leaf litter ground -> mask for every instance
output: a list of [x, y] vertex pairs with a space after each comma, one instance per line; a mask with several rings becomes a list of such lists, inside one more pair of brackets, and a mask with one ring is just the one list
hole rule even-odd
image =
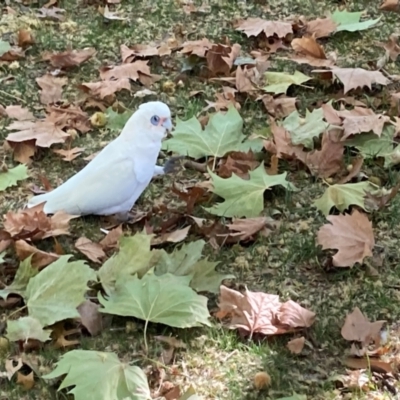
[[[187, 388], [192, 385], [203, 398], [252, 399], [287, 397], [299, 392], [311, 399], [362, 398], [392, 398], [393, 388], [390, 378], [378, 379], [367, 370], [370, 393], [366, 390], [362, 374], [358, 378], [358, 391], [346, 392], [334, 378], [336, 374], [346, 374], [344, 360], [349, 346], [339, 334], [345, 320], [357, 306], [371, 321], [388, 320], [389, 337], [396, 337], [399, 311], [399, 279], [397, 227], [400, 221], [398, 196], [387, 206], [372, 215], [376, 245], [375, 258], [351, 269], [333, 268], [331, 256], [316, 245], [317, 232], [326, 221], [312, 204], [325, 192], [326, 184], [292, 163], [280, 160], [279, 173], [287, 172], [288, 178], [300, 191], [286, 191], [279, 187], [265, 194], [266, 215], [278, 215], [281, 222], [279, 229], [269, 236], [259, 235], [254, 243], [227, 245], [229, 235], [222, 238], [223, 246], [216, 252], [209, 243], [205, 248], [211, 261], [218, 261], [220, 273], [236, 275], [238, 285], [246, 285], [249, 290], [279, 295], [282, 302], [291, 299], [316, 313], [316, 322], [304, 332], [305, 346], [299, 355], [293, 354], [286, 347], [287, 342], [298, 336], [272, 336], [267, 340], [254, 337], [249, 341], [215, 323], [212, 327], [180, 330], [150, 323], [147, 331], [148, 359], [157, 360], [163, 347], [154, 335], [177, 336], [188, 348], [177, 353], [172, 367], [165, 368], [171, 376], [178, 370], [173, 382]], [[65, 12], [50, 8], [39, 12], [49, 18], [41, 19], [29, 12], [44, 4], [21, 10], [23, 17], [11, 18], [11, 11], [3, 9], [1, 31], [0, 54], [9, 52], [8, 36], [24, 28], [32, 31], [36, 41], [24, 57], [2, 63], [0, 73], [0, 104], [4, 107], [17, 105], [29, 108], [39, 122], [28, 122], [33, 119], [12, 108], [21, 119], [15, 130], [27, 140], [27, 127], [35, 126], [48, 133], [35, 151], [32, 169], [39, 172], [32, 181], [46, 188], [58, 185], [86, 164], [83, 159], [99, 150], [117, 134], [117, 129], [105, 129], [101, 114], [91, 118], [90, 134], [76, 135], [86, 130], [78, 118], [56, 131], [52, 130], [56, 116], [43, 120], [43, 104], [61, 97], [74, 104], [82, 93], [76, 87], [83, 83], [97, 82], [103, 76], [105, 84], [86, 87], [102, 96], [115, 88], [115, 83], [107, 83], [107, 76], [119, 73], [121, 89], [127, 85], [126, 76], [145, 84], [159, 79], [150, 75], [146, 63], [141, 63], [140, 70], [100, 69], [104, 64], [120, 63], [120, 45], [148, 44], [159, 38], [162, 43], [172, 38], [182, 41], [206, 38], [212, 43], [218, 43], [225, 36], [242, 46], [242, 52], [249, 54], [254, 48], [254, 39], [235, 30], [233, 22], [238, 18], [259, 17], [277, 21], [303, 14], [308, 19], [320, 18], [337, 8], [338, 2], [306, 2], [301, 0], [288, 2], [216, 2], [197, 4], [171, 1], [134, 4], [127, 0], [100, 15], [97, 2], [80, 2], [78, 8], [65, 1], [56, 2]], [[141, 367], [155, 365], [143, 359], [143, 323], [115, 316], [112, 323], [93, 339], [61, 325], [57, 340], [39, 350], [35, 348], [15, 381], [2, 378], [2, 395], [9, 399], [36, 398], [68, 398], [42, 379], [26, 392], [30, 381], [22, 376], [32, 370], [40, 376], [53, 371], [60, 357], [74, 346], [79, 349], [116, 352], [121, 361], [130, 362], [137, 358]], [[221, 98], [220, 83], [208, 79], [196, 56], [206, 53], [211, 44], [204, 44], [184, 52], [191, 55], [184, 62], [175, 52], [168, 62], [156, 57], [151, 59], [151, 73], [162, 75], [162, 79], [149, 87], [170, 106], [177, 117], [185, 121], [199, 113], [217, 95], [216, 108], [225, 106], [232, 97], [226, 89]], [[371, 22], [356, 26], [358, 21], [348, 21], [340, 28], [349, 30], [320, 41], [327, 52], [336, 51], [343, 67], [367, 69], [379, 60], [384, 52], [375, 42], [386, 42], [390, 35], [399, 31], [398, 14], [387, 13], [376, 29], [367, 29]], [[306, 110], [328, 102], [340, 91], [340, 84], [324, 83], [315, 85], [292, 77], [296, 70], [308, 76], [321, 65], [296, 64], [274, 55], [268, 59], [270, 71], [290, 73], [290, 79], [282, 79], [278, 90], [296, 98], [299, 113], [306, 117]], [[55, 261], [62, 253], [85, 259], [75, 248], [77, 239], [85, 237], [96, 243], [104, 238], [99, 218], [88, 217], [71, 221], [70, 235], [33, 243], [42, 250], [52, 252]], [[248, 87], [234, 102], [244, 120], [245, 134], [265, 134], [267, 116], [261, 103], [245, 98]], [[149, 211], [149, 204], [171, 204], [171, 208], [183, 206], [164, 188], [172, 186], [172, 177], [165, 177], [161, 181], [155, 180], [138, 203], [138, 210]], [[2, 194], [1, 214], [21, 208], [28, 195], [27, 187], [20, 184], [25, 174], [8, 176], [6, 185], [16, 184]], [[88, 53], [67, 57], [73, 65], [81, 64], [66, 71], [68, 85], [63, 77], [48, 77], [49, 63], [55, 68], [60, 67], [60, 57], [42, 57], [42, 53], [64, 52], [68, 49], [95, 48], [96, 56], [83, 63]], [[373, 85], [372, 90], [358, 90], [356, 97], [377, 113], [390, 108], [390, 93], [399, 89]], [[363, 161], [362, 171], [375, 184], [393, 186], [399, 181], [396, 166], [384, 167], [374, 160]], [[366, 20], [373, 21], [383, 14], [373, 2], [354, 1], [345, 3], [349, 11], [365, 11]], [[16, 246], [16, 254], [7, 253], [2, 282], [10, 284], [17, 268], [24, 246]], [[84, 149], [82, 155], [69, 164], [47, 148], [51, 143], [62, 143], [68, 135], [67, 145], [54, 147], [72, 152], [72, 148]], [[1, 341], [2, 370], [14, 371], [7, 361], [18, 354], [17, 349]], [[122, 108], [133, 110], [143, 100], [120, 91], [116, 94]], [[174, 180], [197, 181], [200, 173], [189, 168]], [[32, 145], [27, 141], [19, 151], [25, 160], [33, 155]], [[263, 371], [269, 373], [268, 390], [259, 392], [264, 386], [256, 374]], [[10, 153], [0, 149], [8, 168], [17, 166]], [[217, 66], [223, 74], [227, 66], [207, 57], [208, 66]], [[210, 217], [196, 204], [191, 214], [197, 217]], [[1, 127], [2, 140], [10, 134], [9, 119]], [[346, 92], [353, 83], [346, 74], [342, 79]], [[390, 73], [396, 73], [398, 62], [384, 65]], [[13, 308], [6, 311], [3, 320], [16, 318]], [[286, 24], [275, 35], [284, 37], [290, 24]], [[160, 55], [166, 50], [156, 45], [151, 54]], [[46, 235], [33, 226], [30, 231], [42, 238]], [[43, 339], [47, 334], [38, 324], [37, 335]], [[193, 233], [183, 240], [188, 243], [199, 238]], [[79, 299], [69, 299], [71, 314]], [[103, 255], [90, 248], [92, 260]], [[21, 45], [29, 44], [29, 37], [20, 38]], [[153, 387], [161, 381], [153, 372]], [[216, 205], [208, 199], [203, 205], [208, 208]], [[28, 233], [14, 233], [20, 241]], [[248, 73], [248, 67], [239, 67], [239, 72]], [[144, 53], [146, 49], [136, 48], [133, 53]], [[351, 153], [345, 152], [346, 164], [351, 158]], [[41, 289], [30, 296], [40, 298]], [[210, 244], [219, 243], [218, 237], [213, 237]], [[241, 171], [244, 175], [258, 165]], [[30, 286], [30, 292], [34, 291], [36, 279]], [[216, 299], [210, 296], [211, 310]], [[242, 80], [242, 90], [250, 83]], [[356, 323], [366, 324], [361, 316]], [[174, 245], [168, 245], [165, 250], [172, 251]], [[72, 355], [60, 364], [65, 366]], [[271, 45], [281, 46], [276, 39]], [[180, 68], [188, 71], [179, 75]], [[307, 145], [314, 144], [308, 137]]]

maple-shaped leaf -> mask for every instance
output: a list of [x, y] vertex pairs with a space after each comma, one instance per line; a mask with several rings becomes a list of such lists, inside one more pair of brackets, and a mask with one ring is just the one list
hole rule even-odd
[[330, 224], [323, 225], [319, 230], [317, 236], [317, 240], [323, 249], [337, 249], [338, 251], [333, 257], [333, 265], [340, 267], [352, 267], [356, 263], [362, 263], [365, 257], [372, 256], [372, 250], [375, 244], [371, 220], [369, 221], [367, 215], [356, 210], [353, 210], [352, 214], [326, 216]]
[[231, 151], [249, 151], [250, 149], [259, 150], [259, 142], [245, 141], [246, 137], [242, 132], [243, 121], [239, 113], [234, 107], [230, 107], [227, 113], [218, 112], [212, 115], [203, 131], [201, 124], [197, 118], [193, 117], [185, 122], [178, 119], [171, 138], [163, 142], [163, 150], [171, 151], [197, 159], [207, 156], [222, 157], [227, 153]]
[[122, 113], [115, 112], [110, 106], [105, 112], [105, 114], [107, 118], [107, 126], [110, 130], [120, 132], [124, 127], [126, 123], [132, 115], [132, 111], [128, 110], [126, 110]]
[[207, 291], [209, 292], [218, 293], [222, 281], [226, 279], [234, 279], [234, 275], [228, 274], [224, 275], [214, 271], [219, 262], [210, 262], [207, 258], [201, 259], [205, 241], [200, 240], [183, 245], [180, 249], [176, 249], [170, 254], [162, 250], [158, 251], [155, 263], [154, 274], [159, 275], [170, 273], [176, 276], [191, 276], [190, 287], [199, 292]]
[[10, 43], [6, 41], [0, 40], [0, 57], [7, 53], [7, 52], [11, 50], [12, 47], [11, 47]]
[[17, 131], [9, 134], [6, 138], [6, 140], [14, 142], [20, 142], [34, 139], [36, 140], [35, 145], [41, 147], [49, 147], [53, 144], [58, 143], [64, 143], [65, 141], [70, 135], [62, 130], [62, 129], [55, 121], [48, 117], [44, 118], [46, 119], [33, 121], [16, 121], [9, 125], [6, 129]]
[[376, 134], [370, 133], [363, 133], [347, 139], [344, 141], [344, 145], [357, 148], [362, 156], [366, 159], [374, 158], [379, 157], [384, 157], [392, 153], [393, 149], [394, 137], [395, 131], [394, 127], [390, 125], [386, 125], [383, 129], [382, 133], [379, 138]]
[[345, 10], [341, 11], [337, 9], [331, 16], [332, 20], [337, 24], [336, 32], [343, 31], [348, 31], [353, 32], [368, 29], [372, 27], [378, 23], [382, 17], [380, 17], [374, 20], [368, 20], [360, 22], [361, 17], [364, 12], [349, 12]]
[[5, 110], [6, 113], [9, 118], [18, 120], [19, 121], [30, 120], [34, 120], [35, 118], [30, 110], [19, 105], [12, 105], [6, 107]]
[[336, 207], [341, 213], [352, 205], [357, 205], [365, 210], [365, 200], [364, 198], [367, 192], [373, 191], [377, 187], [369, 181], [362, 181], [364, 182], [341, 184], [336, 184], [329, 186], [321, 197], [314, 201], [314, 205], [325, 215], [328, 215], [332, 207]]
[[353, 311], [353, 312], [347, 315], [345, 322], [341, 330], [342, 337], [346, 340], [351, 341], [356, 341], [361, 342], [363, 346], [368, 346], [372, 340], [376, 343], [379, 343], [381, 331], [386, 321], [382, 320], [381, 321], [371, 322], [366, 318], [357, 306]]
[[329, 124], [323, 120], [324, 118], [324, 114], [322, 108], [315, 109], [310, 113], [307, 109], [305, 118], [302, 118], [297, 111], [292, 112], [289, 116], [285, 118], [282, 124], [285, 129], [290, 133], [291, 138], [291, 142], [295, 145], [303, 144], [306, 148], [314, 149], [314, 144], [313, 139], [318, 136], [328, 128]]
[[55, 77], [48, 73], [43, 76], [35, 79], [37, 83], [41, 89], [40, 94], [40, 100], [42, 104], [57, 103], [55, 102], [61, 101], [62, 97], [62, 88], [68, 83], [68, 79], [65, 77]]
[[30, 279], [37, 275], [40, 271], [37, 269], [32, 267], [31, 263], [32, 255], [24, 260], [20, 263], [15, 275], [14, 279], [11, 285], [5, 287], [4, 289], [0, 290], [0, 297], [6, 300], [9, 294], [17, 294], [23, 297], [25, 295], [25, 291]]
[[75, 400], [88, 400], [88, 396], [97, 400], [147, 400], [151, 399], [150, 391], [145, 373], [139, 367], [130, 365], [119, 360], [116, 354], [108, 352], [103, 352], [84, 350], [72, 350], [62, 356], [61, 360], [57, 362], [56, 368], [48, 374], [41, 377], [46, 380], [66, 376], [58, 389], [70, 388], [68, 394], [73, 395]]
[[22, 164], [18, 166], [8, 170], [5, 166], [0, 170], [0, 192], [11, 186], [16, 186], [18, 181], [26, 179], [29, 177], [28, 172], [27, 166]]
[[39, 270], [58, 259], [60, 255], [53, 253], [48, 253], [44, 251], [40, 250], [29, 244], [23, 240], [15, 240], [15, 251], [17, 255], [20, 260], [24, 260], [28, 257], [32, 255], [31, 263], [32, 267]]
[[[376, 84], [387, 85], [390, 81], [379, 71], [369, 71], [362, 68], [332, 68], [329, 72], [343, 83], [344, 87], [344, 95], [348, 92], [353, 89], [360, 88], [366, 86], [371, 89], [372, 84]], [[311, 72], [321, 72], [326, 74], [328, 72], [325, 70], [315, 70]]]
[[251, 338], [254, 333], [260, 333], [264, 335], [272, 335], [284, 333], [292, 331], [298, 328], [304, 328], [312, 325], [316, 314], [291, 301], [282, 304], [279, 299], [279, 296], [262, 292], [254, 292], [247, 290], [243, 293], [237, 291], [221, 285], [220, 291], [218, 318], [224, 318], [229, 317], [228, 327], [232, 329], [240, 329], [249, 332]]
[[231, 178], [224, 179], [209, 171], [212, 181], [213, 188], [212, 191], [219, 196], [224, 198], [224, 202], [217, 204], [210, 208], [205, 209], [212, 214], [229, 218], [232, 217], [257, 217], [264, 208], [264, 200], [263, 195], [265, 190], [269, 189], [273, 186], [280, 185], [289, 190], [296, 190], [295, 186], [286, 180], [287, 172], [276, 175], [268, 175], [265, 170], [263, 162], [259, 167], [254, 170], [249, 172], [250, 180], [245, 180], [233, 174]]
[[36, 319], [30, 316], [22, 317], [17, 320], [11, 320], [7, 321], [7, 332], [6, 337], [11, 341], [21, 341], [25, 342], [29, 339], [34, 339], [43, 342], [50, 340], [51, 330], [44, 330], [40, 322]]
[[283, 72], [267, 72], [264, 74], [268, 85], [263, 88], [265, 91], [270, 92], [276, 94], [282, 93], [286, 93], [288, 89], [291, 85], [301, 85], [306, 82], [310, 80], [311, 78], [296, 70], [293, 75]]
[[316, 39], [330, 36], [336, 29], [337, 25], [332, 19], [328, 17], [329, 18], [319, 18], [307, 22], [305, 27], [306, 31], [310, 36], [314, 36]]
[[99, 301], [104, 308], [100, 309], [101, 312], [124, 316], [132, 316], [150, 322], [161, 323], [170, 326], [180, 328], [185, 328], [205, 325], [210, 326], [209, 317], [210, 316], [207, 308], [207, 298], [197, 294], [194, 290], [189, 287], [191, 276], [176, 276], [169, 273], [158, 276], [151, 274], [147, 274], [140, 280], [136, 275], [117, 281], [115, 291], [105, 299], [99, 294]]
[[80, 155], [81, 155], [85, 148], [75, 147], [74, 148], [66, 150], [63, 149], [53, 150], [53, 152], [62, 156], [62, 160], [70, 162], [76, 158]]
[[381, 136], [384, 126], [389, 120], [389, 118], [385, 116], [377, 114], [371, 114], [373, 115], [355, 116], [346, 116], [343, 121], [343, 126], [344, 134], [342, 140], [346, 140], [349, 136], [362, 133], [372, 131], [375, 135]]
[[304, 37], [292, 40], [291, 44], [292, 48], [296, 51], [296, 55], [290, 57], [290, 59], [301, 64], [306, 63], [313, 66], [320, 67], [329, 67], [334, 65], [334, 60], [328, 59], [322, 46], [316, 41], [315, 37]]
[[292, 25], [290, 22], [272, 21], [266, 20], [259, 18], [249, 18], [241, 22], [236, 28], [236, 30], [244, 32], [248, 37], [253, 36], [258, 36], [263, 31], [268, 38], [275, 35], [280, 38], [283, 38], [287, 35], [293, 33]]
[[129, 91], [131, 90], [131, 86], [129, 78], [121, 78], [123, 79], [101, 81], [99, 82], [93, 82], [83, 83], [78, 87], [86, 92], [90, 92], [93, 96], [98, 97], [102, 99], [109, 96], [113, 96], [116, 92], [124, 89]]
[[92, 241], [85, 237], [80, 237], [75, 243], [75, 248], [77, 249], [88, 258], [92, 261], [96, 263], [101, 263], [101, 259], [106, 257], [106, 255], [102, 247], [99, 243], [92, 242]]
[[115, 286], [115, 282], [120, 279], [128, 278], [130, 276], [138, 273], [140, 277], [150, 268], [149, 263], [153, 255], [150, 249], [152, 235], [137, 233], [133, 236], [121, 237], [119, 241], [119, 251], [106, 261], [98, 271], [98, 276], [103, 288], [107, 294], [111, 294]]
[[30, 316], [36, 318], [43, 326], [47, 326], [59, 321], [70, 318], [78, 318], [79, 314], [76, 308], [85, 300], [84, 295], [88, 289], [87, 285], [88, 281], [97, 281], [96, 272], [82, 261], [68, 262], [72, 255], [64, 255], [41, 271], [40, 273], [30, 279], [24, 295]]

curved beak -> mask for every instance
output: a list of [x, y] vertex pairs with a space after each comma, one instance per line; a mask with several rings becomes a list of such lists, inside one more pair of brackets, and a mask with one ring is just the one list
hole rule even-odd
[[173, 126], [170, 118], [167, 118], [163, 120], [162, 125], [162, 126], [168, 130], [171, 130]]

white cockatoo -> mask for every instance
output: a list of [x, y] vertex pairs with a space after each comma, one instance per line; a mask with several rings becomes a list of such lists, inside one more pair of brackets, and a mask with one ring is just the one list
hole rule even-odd
[[53, 214], [61, 210], [72, 215], [104, 215], [117, 214], [126, 215], [131, 209], [139, 197], [151, 181], [152, 177], [164, 173], [164, 168], [156, 165], [163, 139], [172, 127], [170, 108], [162, 102], [155, 101], [142, 104], [136, 112], [130, 117], [119, 136], [105, 147], [93, 160], [80, 171], [54, 190], [31, 198], [28, 203], [29, 208], [45, 202], [43, 210], [46, 214]]

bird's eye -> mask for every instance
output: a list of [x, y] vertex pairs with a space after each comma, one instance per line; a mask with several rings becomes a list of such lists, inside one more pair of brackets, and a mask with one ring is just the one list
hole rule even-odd
[[157, 126], [160, 120], [160, 118], [156, 115], [155, 115], [151, 117], [151, 120], [150, 120], [153, 125]]

